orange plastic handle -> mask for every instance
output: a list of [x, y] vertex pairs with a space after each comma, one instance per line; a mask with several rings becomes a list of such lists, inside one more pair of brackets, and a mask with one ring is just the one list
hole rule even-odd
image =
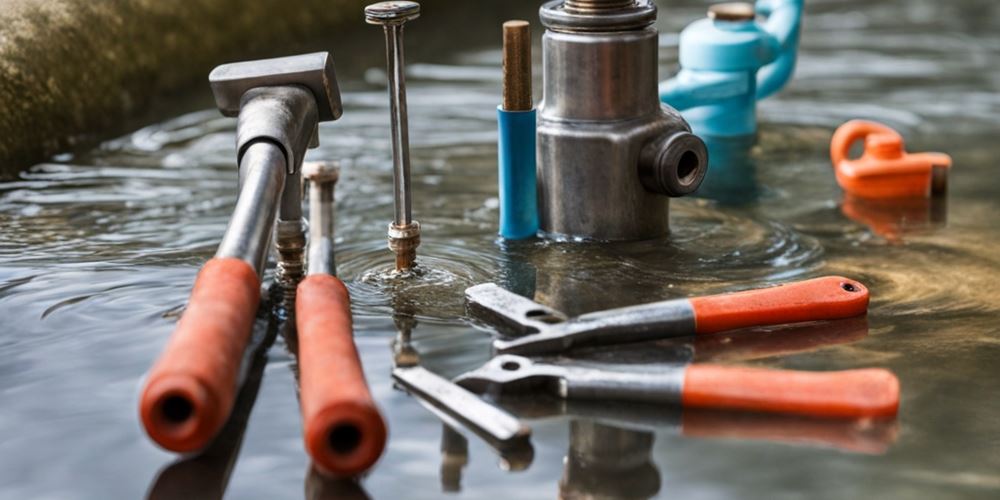
[[304, 425], [305, 447], [319, 470], [332, 476], [354, 476], [365, 472], [378, 460], [384, 449], [387, 437], [385, 421], [376, 406], [368, 388], [354, 341], [349, 293], [343, 283], [334, 276], [322, 274], [309, 275], [298, 287], [296, 301], [296, 316], [298, 335], [298, 354], [300, 378], [300, 396]]
[[[953, 163], [951, 157], [941, 153], [906, 153], [902, 136], [884, 124], [861, 120], [853, 120], [842, 125], [835, 133], [831, 141], [831, 158], [838, 182], [845, 191], [861, 197], [874, 199], [920, 197], [927, 197], [935, 191], [934, 172], [935, 168], [949, 169]], [[864, 140], [864, 151], [861, 157], [854, 159], [847, 157], [851, 148], [859, 140]], [[939, 182], [937, 191], [943, 192], [944, 182]]]
[[891, 372], [881, 369], [866, 369], [832, 372], [810, 372], [696, 364], [687, 368], [682, 399], [684, 405], [695, 408], [710, 408], [794, 414], [830, 418], [889, 417], [897, 414], [899, 403], [899, 381]]
[[175, 452], [192, 452], [204, 448], [219, 431], [227, 420], [235, 400], [240, 364], [250, 339], [256, 310], [260, 301], [260, 281], [254, 269], [244, 261], [233, 258], [215, 258], [206, 263], [198, 275], [188, 305], [164, 351], [150, 373], [141, 397], [140, 415], [148, 435], [162, 447]]
[[830, 276], [768, 288], [728, 294], [690, 298], [695, 313], [696, 333], [703, 334], [756, 326], [785, 324], [790, 323], [848, 318], [866, 314], [869, 300], [869, 290], [859, 282], [842, 277]]

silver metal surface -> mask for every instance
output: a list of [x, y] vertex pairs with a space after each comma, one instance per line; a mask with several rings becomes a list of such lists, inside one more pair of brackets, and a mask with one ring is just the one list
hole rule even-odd
[[343, 112], [342, 102], [332, 57], [326, 51], [308, 54], [227, 64], [216, 67], [209, 75], [209, 80], [217, 105], [225, 116], [235, 117], [241, 113], [244, 94], [252, 89], [266, 87], [299, 86], [308, 89], [314, 96], [320, 121], [338, 120]]
[[287, 177], [282, 194], [277, 223], [275, 230], [275, 247], [278, 257], [275, 275], [276, 281], [282, 286], [284, 297], [284, 307], [291, 312], [294, 308], [297, 287], [304, 275], [306, 240], [306, 226], [302, 212], [302, 193], [301, 172], [297, 171]]
[[309, 228], [308, 275], [321, 274], [336, 275], [335, 255], [334, 250], [335, 228], [335, 188], [339, 178], [339, 164], [335, 162], [310, 162], [303, 165], [303, 175], [309, 182], [310, 189], [309, 202]]
[[[391, 133], [394, 167], [394, 215], [389, 234], [389, 246], [397, 255], [396, 270], [404, 270], [412, 267], [416, 249], [419, 244], [419, 225], [412, 219], [410, 173], [410, 160], [403, 37], [405, 23], [419, 17], [420, 7], [416, 2], [391, 1], [369, 5], [365, 10], [366, 20], [369, 24], [382, 25], [385, 33], [388, 83], [391, 111]], [[414, 232], [418, 235], [403, 242], [394, 242], [393, 228]]]
[[316, 101], [311, 92], [300, 86], [291, 85], [282, 87], [265, 87], [252, 89], [243, 94], [242, 105], [237, 130], [237, 152], [240, 159], [250, 144], [263, 140], [271, 141], [281, 146], [287, 158], [289, 174], [293, 174], [299, 170], [306, 152], [312, 145], [319, 143], [315, 138], [318, 128], [318, 118]]
[[703, 143], [694, 156], [696, 161], [682, 167], [646, 160], [646, 171], [651, 166], [661, 177], [692, 170], [684, 181], [677, 181], [686, 188], [677, 193], [659, 189], [660, 184], [643, 184], [640, 173], [644, 149], [648, 158], [690, 160], [692, 155], [686, 155], [693, 142], [666, 140], [680, 133], [690, 133], [690, 128], [677, 111], [660, 103], [658, 95], [658, 32], [650, 25], [655, 21], [656, 9], [649, 1], [637, 1], [632, 4], [583, 0], [575, 2], [551, 1], [541, 8], [542, 23], [548, 28], [543, 38], [544, 95], [538, 114], [538, 180], [541, 229], [549, 235], [604, 240], [638, 240], [665, 236], [669, 231], [669, 198], [697, 189], [708, 165]]
[[257, 142], [248, 147], [240, 164], [242, 188], [232, 217], [216, 254], [217, 257], [233, 257], [246, 261], [257, 270], [259, 276], [262, 273], [287, 173], [284, 152], [275, 144], [268, 142]]
[[488, 321], [501, 323], [516, 334], [525, 335], [513, 340], [494, 340], [494, 348], [498, 353], [537, 354], [561, 352], [577, 346], [619, 344], [693, 335], [695, 331], [695, 315], [690, 301], [686, 299], [664, 301], [591, 313], [568, 319], [562, 313], [512, 293], [493, 284], [484, 284], [466, 289], [467, 304], [471, 313], [481, 315]]
[[528, 392], [546, 391], [551, 395], [567, 399], [609, 400], [654, 403], [679, 404], [682, 396], [685, 370], [685, 365], [659, 365], [653, 370], [639, 371], [635, 369], [626, 370], [620, 365], [555, 364], [536, 362], [521, 356], [505, 354], [495, 357], [482, 367], [455, 378], [456, 383], [476, 393], [487, 393], [496, 396]]
[[483, 438], [498, 445], [514, 445], [521, 444], [530, 437], [531, 430], [511, 414], [486, 402], [467, 390], [419, 366], [398, 367], [393, 370], [393, 378], [409, 392], [433, 405]]

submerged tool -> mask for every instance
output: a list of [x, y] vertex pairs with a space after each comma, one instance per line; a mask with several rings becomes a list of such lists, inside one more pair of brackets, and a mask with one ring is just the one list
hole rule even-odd
[[[945, 195], [947, 191], [948, 175], [953, 162], [949, 155], [941, 153], [906, 153], [902, 136], [890, 127], [880, 123], [861, 120], [854, 120], [844, 124], [836, 131], [831, 142], [831, 158], [839, 185], [847, 192], [858, 197], [874, 199], [923, 198]], [[861, 157], [855, 159], [849, 158], [850, 150], [857, 141], [864, 141], [864, 151]]]
[[[697, 135], [722, 137], [755, 135], [757, 128], [756, 103], [779, 91], [791, 79], [796, 63], [805, 0], [758, 0], [755, 4], [735, 2], [711, 5], [707, 18], [694, 22], [681, 32], [679, 45], [680, 73], [660, 85], [660, 99], [680, 111]], [[767, 17], [766, 23], [758, 24], [755, 20], [758, 13]]]
[[279, 209], [294, 219], [300, 201], [299, 170], [307, 148], [318, 143], [317, 122], [339, 119], [343, 111], [332, 60], [327, 52], [304, 55], [222, 65], [213, 70], [209, 79], [219, 108], [225, 116], [238, 116], [237, 147], [241, 191], [232, 217], [215, 257], [204, 266], [197, 277], [188, 305], [175, 331], [149, 375], [140, 400], [140, 414], [148, 435], [162, 447], [177, 452], [190, 452], [203, 448], [219, 431], [231, 411], [235, 399], [241, 357], [248, 344], [254, 315], [260, 301], [260, 280]]
[[410, 174], [410, 159], [403, 40], [404, 24], [420, 16], [420, 4], [409, 1], [386, 1], [370, 5], [365, 8], [366, 21], [370, 24], [383, 26], [386, 40], [388, 86], [391, 104], [391, 131], [394, 171], [394, 218], [388, 229], [388, 247], [396, 254], [395, 264], [396, 272], [412, 269], [416, 256], [416, 250], [420, 243], [420, 224], [412, 218]]
[[539, 227], [536, 173], [536, 114], [532, 98], [532, 69], [530, 24], [525, 21], [509, 21], [503, 24], [503, 103], [498, 109], [498, 122], [499, 138], [498, 147], [500, 218], [499, 228], [500, 236], [507, 239], [523, 239], [536, 236]]
[[712, 333], [748, 327], [847, 318], [866, 314], [869, 300], [868, 289], [859, 282], [841, 277], [825, 277], [773, 287], [726, 294], [665, 301], [597, 312], [571, 318], [560, 312], [505, 290], [491, 283], [474, 286], [466, 290], [467, 303], [471, 312], [503, 326], [521, 338], [494, 341], [494, 348], [500, 353], [539, 354], [562, 351], [576, 346], [615, 344]]
[[333, 245], [334, 237], [333, 199], [339, 171], [334, 163], [309, 163], [304, 168], [304, 174], [310, 183], [310, 241], [308, 275], [299, 285], [296, 299], [297, 349], [305, 446], [317, 467], [326, 474], [337, 476], [355, 476], [368, 470], [383, 453], [387, 437], [386, 424], [373, 399], [367, 384], [354, 340], [349, 294], [345, 285], [335, 274]]
[[541, 231], [556, 238], [608, 240], [638, 240], [669, 235], [669, 198], [691, 194], [700, 186], [708, 166], [706, 147], [679, 114], [658, 100], [658, 33], [654, 25], [658, 10], [651, 0], [555, 0], [546, 2], [540, 10], [541, 23], [547, 28], [543, 37], [544, 95], [538, 111], [537, 152], [538, 200]]
[[455, 378], [458, 384], [475, 392], [498, 395], [541, 391], [566, 399], [618, 400], [657, 404], [681, 405], [685, 407], [785, 413], [822, 417], [889, 417], [897, 414], [899, 401], [899, 382], [891, 372], [881, 369], [865, 369], [823, 373], [703, 364], [681, 365], [656, 365], [654, 369], [639, 370], [631, 367], [536, 362], [524, 357], [513, 355], [499, 355], [480, 368]]

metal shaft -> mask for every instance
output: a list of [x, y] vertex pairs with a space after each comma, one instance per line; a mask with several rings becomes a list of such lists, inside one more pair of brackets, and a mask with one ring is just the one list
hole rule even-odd
[[308, 274], [322, 274], [335, 275], [336, 271], [334, 247], [335, 231], [335, 187], [339, 177], [339, 169], [335, 163], [315, 163], [305, 165], [303, 169], [306, 177], [310, 181], [309, 212], [309, 231]]
[[393, 160], [394, 164], [394, 192], [395, 210], [393, 222], [398, 226], [404, 226], [412, 222], [412, 215], [410, 191], [410, 163], [404, 58], [403, 39], [403, 25], [386, 25], [384, 28], [386, 40], [387, 69], [391, 107]]
[[410, 179], [410, 164], [403, 39], [403, 27], [406, 22], [420, 16], [419, 3], [407, 1], [387, 1], [370, 5], [365, 9], [366, 21], [370, 24], [382, 25], [385, 32], [388, 84], [391, 106], [391, 133], [394, 168], [394, 216], [388, 232], [389, 247], [396, 255], [396, 271], [404, 271], [413, 267], [420, 238], [419, 222], [412, 219]]
[[245, 261], [255, 268], [260, 276], [262, 273], [287, 174], [285, 155], [277, 145], [266, 141], [260, 141], [249, 146], [242, 158], [240, 166], [242, 186], [235, 210], [216, 254], [217, 257], [234, 257]]
[[529, 23], [521, 20], [507, 21], [503, 25], [503, 111], [528, 111], [533, 108], [532, 93], [532, 87], [531, 32]]

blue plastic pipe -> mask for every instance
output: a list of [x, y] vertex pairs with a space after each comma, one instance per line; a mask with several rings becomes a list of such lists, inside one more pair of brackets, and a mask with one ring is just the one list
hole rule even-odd
[[507, 239], [522, 239], [534, 237], [539, 229], [539, 221], [537, 203], [536, 170], [536, 111], [506, 111], [498, 106], [498, 117], [499, 139], [498, 147], [499, 165], [500, 236]]

